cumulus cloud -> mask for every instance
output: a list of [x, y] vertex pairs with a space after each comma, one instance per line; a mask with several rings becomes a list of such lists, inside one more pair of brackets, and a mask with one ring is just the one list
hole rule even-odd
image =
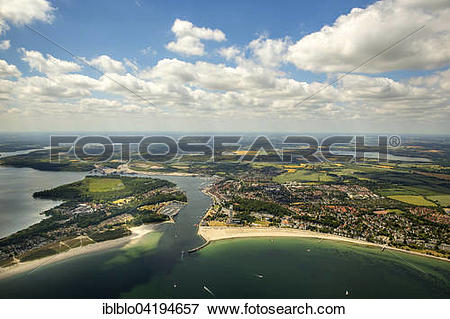
[[285, 58], [290, 41], [288, 38], [284, 39], [270, 39], [264, 36], [262, 36], [250, 42], [248, 46], [252, 52], [255, 58], [262, 64], [269, 67], [275, 67], [279, 65]]
[[323, 72], [346, 72], [388, 47], [403, 37], [423, 26], [427, 27], [373, 60], [359, 71], [367, 73], [375, 73], [406, 69], [434, 69], [447, 65], [450, 61], [450, 8], [447, 0], [385, 0], [376, 2], [364, 9], [356, 8], [352, 9], [350, 13], [338, 17], [332, 26], [324, 26], [320, 31], [307, 35], [289, 47], [287, 59], [300, 69]]
[[15, 25], [19, 25], [28, 24], [36, 20], [49, 23], [53, 21], [55, 8], [46, 0], [0, 0], [0, 33], [1, 33], [9, 29], [8, 23], [11, 23]]
[[21, 73], [17, 68], [15, 65], [11, 65], [9, 64], [4, 60], [0, 60], [0, 77], [4, 78], [5, 77], [18, 77], [22, 74]]
[[163, 80], [172, 83], [178, 83], [194, 85], [194, 86], [212, 90], [234, 91], [245, 90], [255, 90], [271, 88], [275, 86], [276, 79], [279, 72], [259, 66], [251, 61], [242, 60], [236, 67], [229, 67], [223, 64], [217, 64], [201, 61], [191, 63], [175, 59], [163, 59], [158, 62], [156, 66], [141, 72], [140, 76], [145, 79], [150, 79]]
[[[79, 74], [56, 74], [49, 78], [36, 76], [20, 78], [16, 81], [10, 80], [1, 80], [0, 99], [4, 101], [3, 105], [9, 105], [31, 112], [37, 111], [52, 114], [65, 111], [70, 113], [87, 114], [143, 115], [149, 112], [174, 118], [182, 114], [184, 119], [191, 118], [202, 118], [233, 119], [268, 118], [282, 120], [301, 119], [311, 121], [334, 119], [343, 120], [385, 121], [394, 118], [400, 120], [419, 118], [423, 121], [433, 119], [438, 113], [441, 121], [449, 118], [450, 86], [450, 72], [444, 71], [436, 72], [430, 75], [403, 81], [396, 81], [387, 77], [372, 77], [365, 75], [349, 75], [342, 79], [336, 87], [331, 86], [299, 106], [294, 106], [298, 101], [322, 88], [324, 84], [319, 82], [302, 82], [288, 77], [272, 68], [261, 66], [250, 60], [238, 60], [236, 67], [199, 61], [192, 63], [176, 59], [163, 59], [154, 66], [134, 75], [111, 73], [98, 79]], [[116, 97], [100, 99], [91, 97], [95, 91]], [[116, 83], [118, 82], [140, 95], [143, 100]]]
[[38, 20], [46, 22], [51, 22], [53, 18], [53, 15], [55, 8], [52, 7], [49, 1], [45, 0], [0, 0], [0, 15], [2, 18], [15, 24], [26, 24], [31, 22], [34, 20]]
[[56, 74], [65, 73], [76, 72], [81, 70], [81, 66], [76, 63], [69, 61], [61, 60], [56, 58], [49, 54], [47, 54], [45, 58], [40, 52], [32, 50], [27, 50], [22, 48], [18, 51], [23, 54], [22, 59], [23, 61], [28, 63], [30, 69], [46, 74]]
[[[329, 80], [339, 76], [351, 66], [357, 56], [364, 58], [379, 49], [379, 42], [389, 40], [390, 34], [380, 37], [375, 25], [384, 21], [384, 16], [413, 11], [418, 17], [430, 14], [442, 22], [441, 16], [447, 8], [442, 1], [430, 0], [426, 4], [421, 0], [398, 1], [388, 0], [362, 9], [354, 9], [347, 15], [340, 17], [333, 25], [293, 43], [289, 38], [272, 39], [262, 36], [239, 48], [235, 46], [222, 47], [216, 52], [225, 59], [234, 62], [232, 66], [198, 59], [189, 62], [179, 58], [164, 58], [142, 69], [134, 59], [115, 60], [104, 54], [90, 60], [82, 59], [107, 74], [100, 76], [85, 75], [80, 64], [59, 59], [51, 55], [31, 50], [19, 49], [23, 61], [42, 74], [22, 75], [16, 66], [0, 59], [0, 120], [7, 122], [3, 116], [24, 117], [29, 114], [52, 117], [58, 114], [63, 118], [69, 115], [95, 119], [94, 125], [108, 117], [122, 120], [126, 117], [135, 119], [146, 114], [180, 119], [180, 124], [188, 118], [209, 124], [206, 118], [234, 122], [242, 119], [248, 126], [255, 119], [287, 121], [303, 120], [311, 123], [322, 120], [357, 120], [363, 123], [385, 123], [393, 119], [430, 121], [430, 123], [444, 123], [450, 119], [450, 69], [420, 73], [425, 75], [399, 81], [386, 75], [349, 74], [298, 106], [298, 102], [324, 88], [326, 81], [306, 81], [281, 71], [280, 66], [289, 61], [303, 69], [330, 73]], [[448, 42], [443, 42], [436, 48], [437, 39], [443, 40], [448, 32], [448, 24], [436, 25], [429, 23], [427, 29], [437, 33], [428, 36], [435, 49], [434, 56], [427, 55], [426, 40], [403, 47], [369, 67], [365, 72], [378, 72], [407, 66], [423, 54], [418, 64], [420, 68], [430, 68], [443, 62]], [[191, 22], [177, 19], [172, 28], [176, 38], [172, 45], [173, 51], [189, 55], [205, 55], [203, 40], [224, 41], [226, 36], [219, 30], [195, 27]], [[355, 32], [356, 42], [337, 41], [338, 37]], [[384, 7], [391, 4], [391, 12]], [[358, 27], [349, 27], [350, 21]], [[85, 114], [102, 115], [89, 117]], [[368, 11], [372, 19], [366, 17]], [[417, 16], [409, 16], [410, 21]]]
[[219, 42], [227, 40], [225, 35], [220, 29], [212, 29], [194, 26], [191, 22], [183, 20], [176, 19], [171, 29], [171, 31], [175, 34], [176, 40], [168, 43], [166, 48], [171, 51], [187, 55], [201, 56], [205, 54], [204, 49], [204, 45], [200, 40], [210, 40]]
[[[54, 17], [55, 8], [51, 6], [50, 2], [46, 0], [0, 0], [0, 35], [10, 29], [9, 24], [18, 25], [28, 24], [34, 21], [41, 21], [51, 23]], [[0, 50], [5, 50], [9, 48], [10, 44], [9, 40], [0, 41]]]
[[68, 84], [72, 84], [71, 81], [60, 81], [59, 79], [35, 76], [31, 77], [27, 77], [19, 79], [17, 86], [13, 91], [13, 92], [17, 98], [27, 101], [32, 98], [36, 101], [44, 101], [57, 100], [60, 98], [79, 98], [85, 96], [89, 96], [92, 92], [88, 89], [81, 88], [74, 85], [66, 85]]
[[87, 62], [92, 66], [96, 67], [102, 71], [108, 73], [124, 73], [126, 70], [122, 62], [115, 60], [110, 57], [106, 55], [102, 55]]
[[241, 51], [237, 48], [235, 46], [232, 46], [228, 47], [224, 47], [219, 49], [218, 51], [219, 55], [223, 57], [227, 60], [231, 60], [233, 59], [240, 54], [241, 54]]

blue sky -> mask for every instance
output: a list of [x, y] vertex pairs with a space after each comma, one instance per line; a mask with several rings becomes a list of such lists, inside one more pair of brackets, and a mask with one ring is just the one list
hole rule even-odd
[[[0, 21], [4, 25], [0, 39], [0, 73], [4, 94], [0, 89], [0, 123], [9, 130], [43, 130], [49, 127], [56, 130], [131, 129], [148, 129], [148, 119], [159, 119], [149, 129], [218, 130], [296, 130], [300, 127], [306, 130], [415, 132], [448, 132], [448, 93], [450, 50], [450, 6], [443, 0], [418, 0], [414, 2], [403, 0], [363, 1], [146, 1], [142, 0], [98, 1], [0, 0]], [[327, 86], [333, 80], [421, 26], [426, 28], [364, 67], [323, 91], [303, 104], [297, 103]], [[25, 23], [108, 75], [99, 74], [51, 43], [27, 29]], [[134, 95], [126, 92], [123, 87], [136, 91]]]
[[[175, 58], [179, 56], [164, 47], [174, 37], [170, 30], [175, 18], [187, 20], [196, 25], [219, 29], [227, 34], [227, 42], [239, 46], [244, 46], [251, 40], [264, 33], [273, 38], [282, 38], [287, 36], [297, 40], [305, 35], [321, 29], [324, 24], [332, 24], [337, 17], [348, 12], [355, 7], [365, 7], [371, 1], [337, 1], [333, 0], [315, 1], [283, 1], [277, 5], [272, 1], [208, 1], [201, 0], [191, 1], [159, 1], [131, 0], [109, 1], [105, 0], [87, 1], [51, 1], [57, 9], [53, 23], [37, 22], [32, 25], [41, 32], [79, 56], [93, 58], [101, 52], [117, 60], [133, 57], [142, 65], [152, 65], [162, 58]], [[13, 48], [32, 48], [43, 53], [48, 53], [63, 59], [71, 59], [69, 55], [25, 28], [18, 26], [8, 31], [8, 36], [14, 39]], [[13, 49], [1, 54], [14, 64], [23, 66], [24, 73], [28, 69]], [[320, 74], [304, 73], [290, 66], [289, 71], [316, 79]], [[212, 42], [207, 42], [208, 49], [215, 49], [223, 45]], [[156, 54], [142, 54], [140, 51], [150, 46]], [[208, 60], [215, 61], [221, 60], [213, 54], [209, 54]], [[195, 61], [195, 58], [183, 57], [188, 61]]]

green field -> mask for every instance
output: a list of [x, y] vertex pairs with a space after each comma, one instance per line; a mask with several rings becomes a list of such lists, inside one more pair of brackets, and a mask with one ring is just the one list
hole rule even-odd
[[390, 196], [387, 196], [390, 198], [399, 201], [407, 203], [412, 205], [423, 206], [436, 206], [434, 203], [427, 200], [422, 196], [416, 195], [394, 195]]
[[71, 249], [64, 245], [60, 245], [59, 243], [54, 243], [56, 244], [53, 244], [41, 247], [27, 252], [21, 256], [19, 258], [21, 262], [29, 261], [38, 259], [54, 255], [62, 252], [69, 251], [67, 250]]
[[437, 201], [441, 206], [449, 207], [450, 205], [450, 195], [435, 195], [433, 196], [427, 196], [427, 198], [433, 201]]
[[275, 182], [282, 183], [295, 181], [300, 182], [335, 182], [337, 179], [325, 173], [316, 172], [312, 171], [304, 170], [298, 170], [294, 172], [286, 173], [277, 176], [273, 179]]
[[66, 240], [63, 242], [71, 248], [75, 248], [83, 246], [86, 246], [95, 242], [90, 239], [91, 238], [85, 237], [80, 238], [76, 237], [78, 238], [74, 238], [67, 240]]
[[36, 198], [57, 199], [82, 201], [103, 200], [115, 200], [129, 196], [134, 196], [164, 186], [172, 187], [176, 184], [163, 180], [149, 178], [117, 177], [94, 177], [90, 176], [80, 181], [60, 186], [53, 189], [34, 193], [33, 196]]
[[108, 192], [120, 190], [125, 188], [125, 186], [122, 181], [122, 180], [115, 178], [102, 178], [100, 179], [88, 179], [88, 188], [89, 192]]

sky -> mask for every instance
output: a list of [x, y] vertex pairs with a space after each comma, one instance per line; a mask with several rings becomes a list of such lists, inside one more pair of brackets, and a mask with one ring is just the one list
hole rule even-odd
[[0, 0], [0, 131], [94, 131], [273, 132], [294, 132], [450, 134], [450, 0], [315, 1], [170, 1], [120, 0], [116, 1], [34, 0]]

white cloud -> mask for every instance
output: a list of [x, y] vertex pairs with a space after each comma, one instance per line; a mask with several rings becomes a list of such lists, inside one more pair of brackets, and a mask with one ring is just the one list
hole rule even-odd
[[250, 50], [252, 50], [254, 57], [263, 65], [270, 67], [275, 67], [279, 65], [285, 58], [290, 41], [288, 38], [284, 39], [270, 39], [263, 36], [250, 42], [248, 46]]
[[36, 20], [51, 23], [54, 17], [54, 12], [55, 8], [52, 7], [49, 1], [45, 0], [0, 0], [0, 34], [9, 29], [8, 23], [19, 25], [28, 24]]
[[[295, 78], [277, 69], [281, 64], [294, 57], [294, 48], [303, 40], [292, 45], [289, 38], [271, 39], [264, 36], [252, 41], [242, 49], [232, 46], [220, 48], [217, 52], [227, 60], [233, 60], [233, 66], [205, 61], [188, 62], [181, 59], [161, 59], [154, 65], [142, 70], [134, 59], [115, 60], [104, 54], [86, 62], [108, 73], [98, 78], [82, 74], [82, 65], [37, 52], [23, 49], [19, 51], [32, 70], [37, 70], [45, 75], [24, 76], [14, 65], [0, 59], [0, 122], [9, 124], [12, 117], [16, 115], [19, 123], [29, 115], [49, 119], [57, 116], [69, 118], [68, 128], [79, 115], [79, 124], [91, 119], [94, 128], [108, 118], [113, 118], [125, 125], [124, 129], [135, 129], [136, 119], [141, 118], [147, 126], [150, 115], [153, 120], [155, 114], [171, 121], [178, 118], [181, 124], [192, 120], [198, 123], [211, 123], [207, 119], [216, 119], [221, 123], [233, 124], [240, 121], [246, 126], [278, 120], [278, 129], [286, 127], [284, 123], [297, 121], [295, 128], [304, 121], [310, 124], [334, 120], [339, 124], [352, 120], [362, 124], [375, 123], [383, 125], [392, 121], [421, 121], [425, 123], [437, 123], [446, 130], [445, 121], [450, 121], [450, 70], [426, 73], [427, 75], [399, 81], [386, 76], [348, 75], [336, 84], [325, 89], [300, 105], [296, 103], [325, 87], [328, 82], [306, 82]], [[329, 79], [339, 76], [342, 65], [350, 66], [357, 53], [363, 56], [371, 50], [377, 49], [366, 43], [362, 55], [359, 50], [363, 41], [357, 37], [361, 41], [353, 43], [339, 43], [343, 53], [335, 49], [336, 61], [326, 52], [320, 52], [315, 55], [305, 51], [301, 64], [312, 70], [337, 72], [329, 75]], [[172, 29], [176, 36], [175, 46], [180, 49], [185, 41], [193, 41], [190, 53], [205, 54], [202, 40], [225, 41], [225, 36], [221, 31], [195, 27], [189, 21], [176, 20]], [[395, 1], [404, 10], [416, 9], [422, 14], [423, 0]], [[382, 61], [372, 67], [371, 72], [392, 66], [398, 59], [391, 58]], [[432, 12], [442, 5], [436, 0], [427, 3], [428, 12]], [[323, 46], [334, 44], [334, 30], [329, 37]], [[436, 61], [442, 58], [442, 50], [434, 52]], [[166, 120], [151, 122], [166, 127]], [[348, 61], [343, 58], [344, 54], [354, 55]], [[348, 18], [339, 18], [344, 26]], [[446, 26], [442, 25], [440, 30], [445, 34]], [[357, 15], [358, 11], [353, 10], [350, 15]], [[421, 45], [416, 44], [419, 51], [423, 49]], [[441, 7], [438, 16], [446, 9]], [[262, 124], [263, 129], [269, 128]]]
[[[31, 114], [47, 114], [51, 117], [57, 114], [102, 114], [106, 117], [111, 116], [123, 118], [158, 114], [167, 116], [172, 120], [176, 118], [191, 119], [220, 119], [224, 121], [238, 118], [243, 120], [260, 119], [285, 121], [302, 120], [311, 123], [315, 121], [327, 121], [331, 118], [338, 122], [350, 120], [365, 123], [385, 123], [393, 119], [403, 121], [418, 118], [424, 123], [428, 121], [442, 121], [449, 119], [450, 91], [450, 71], [435, 72], [431, 75], [403, 81], [395, 81], [386, 77], [373, 77], [351, 74], [342, 79], [337, 87], [329, 87], [299, 106], [294, 106], [298, 101], [322, 88], [326, 84], [317, 82], [310, 83], [300, 82], [274, 70], [256, 64], [251, 60], [238, 60], [236, 67], [199, 61], [191, 63], [175, 59], [160, 60], [157, 65], [142, 72], [137, 77], [130, 74], [121, 75], [111, 73], [98, 79], [79, 74], [57, 74], [50, 78], [40, 77], [23, 77], [16, 81], [5, 80], [0, 86], [9, 89], [0, 90], [0, 103], [8, 108], [15, 107]], [[101, 92], [114, 97], [99, 99], [92, 97], [93, 92]], [[138, 97], [119, 85], [115, 81], [120, 83], [143, 98]], [[438, 113], [441, 119], [434, 120]], [[147, 102], [152, 101], [156, 108]]]
[[10, 48], [10, 40], [2, 40], [4, 41], [0, 41], [0, 50], [6, 50]]
[[81, 70], [81, 66], [76, 63], [69, 61], [61, 60], [56, 58], [49, 54], [47, 54], [45, 58], [39, 51], [27, 50], [22, 48], [18, 51], [23, 54], [22, 61], [27, 62], [30, 68], [44, 74], [58, 74], [65, 73], [76, 72]]
[[241, 51], [237, 48], [235, 46], [232, 46], [228, 47], [219, 48], [218, 53], [227, 60], [231, 60], [233, 59], [241, 53]]
[[210, 40], [219, 42], [227, 40], [225, 35], [220, 29], [212, 29], [194, 26], [191, 22], [183, 20], [176, 19], [171, 29], [175, 35], [176, 41], [169, 42], [166, 47], [168, 50], [187, 55], [195, 55], [199, 56], [204, 55], [204, 45], [200, 40]]
[[248, 60], [240, 60], [237, 67], [229, 67], [223, 64], [217, 64], [201, 61], [190, 63], [176, 59], [164, 59], [159, 61], [155, 67], [144, 71], [139, 75], [145, 79], [155, 79], [172, 83], [179, 83], [192, 85], [206, 89], [215, 90], [231, 91], [248, 90], [255, 90], [271, 88], [275, 87], [276, 78], [280, 73], [260, 66]]
[[50, 23], [53, 19], [53, 15], [55, 8], [52, 7], [49, 1], [45, 0], [0, 0], [0, 16], [4, 19], [15, 24], [26, 24], [30, 23], [34, 20], [44, 21]]
[[35, 76], [33, 77], [27, 77], [19, 79], [17, 86], [13, 91], [13, 92], [17, 98], [26, 101], [32, 99], [35, 101], [43, 101], [56, 100], [60, 98], [78, 98], [84, 96], [90, 95], [90, 91], [64, 85], [56, 79]]
[[4, 60], [0, 60], [0, 77], [18, 77], [22, 74], [21, 73], [17, 68], [15, 65], [11, 65], [9, 64]]
[[102, 71], [108, 73], [124, 73], [126, 70], [122, 63], [122, 62], [113, 59], [106, 55], [102, 55], [89, 61], [87, 62], [91, 65], [96, 67]]
[[434, 69], [450, 64], [450, 7], [447, 0], [386, 0], [376, 2], [364, 9], [354, 8], [349, 14], [338, 17], [332, 26], [324, 26], [320, 31], [307, 35], [290, 47], [287, 59], [300, 69], [323, 72], [345, 72], [352, 69], [413, 31], [425, 25], [425, 28], [381, 55], [357, 72], [365, 72], [374, 73], [406, 69]]

